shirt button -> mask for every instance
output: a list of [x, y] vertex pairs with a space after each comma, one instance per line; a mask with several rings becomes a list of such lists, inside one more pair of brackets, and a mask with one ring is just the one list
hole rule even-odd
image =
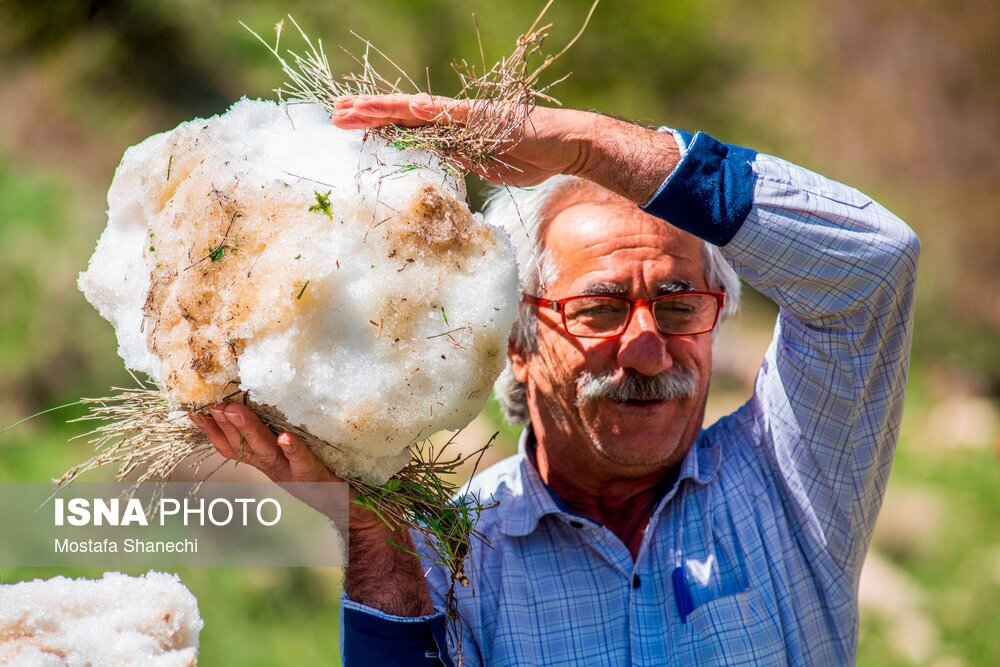
[[637, 574], [633, 576], [632, 585], [633, 589], [636, 589], [640, 587], [640, 579], [638, 575]]
[[575, 520], [571, 520], [569, 523], [571, 526], [578, 529], [583, 528], [583, 523], [579, 521]]

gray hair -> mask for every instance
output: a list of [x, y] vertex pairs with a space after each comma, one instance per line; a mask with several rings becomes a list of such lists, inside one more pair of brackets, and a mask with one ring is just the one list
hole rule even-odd
[[[553, 206], [560, 198], [585, 189], [599, 193], [599, 186], [582, 178], [561, 175], [550, 178], [538, 186], [527, 188], [497, 187], [489, 196], [483, 211], [485, 222], [504, 229], [509, 235], [517, 253], [520, 283], [523, 293], [542, 294], [546, 286], [556, 279], [558, 268], [552, 264], [542, 244], [541, 234], [543, 225], [551, 217]], [[741, 287], [739, 277], [725, 259], [717, 246], [704, 242], [705, 277], [710, 289], [726, 292], [727, 298], [720, 316], [720, 323], [738, 311]], [[494, 386], [494, 393], [501, 405], [508, 421], [526, 426], [530, 422], [525, 385], [514, 378], [509, 357], [504, 369]], [[518, 316], [510, 335], [511, 344], [524, 353], [535, 351], [537, 343], [537, 321], [531, 307], [522, 303], [519, 307]]]

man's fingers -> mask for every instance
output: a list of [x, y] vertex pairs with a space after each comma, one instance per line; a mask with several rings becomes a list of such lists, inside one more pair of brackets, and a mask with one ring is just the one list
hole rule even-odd
[[236, 454], [236, 459], [243, 459], [242, 455], [244, 447], [241, 441], [241, 435], [234, 425], [230, 424], [227, 419], [224, 412], [225, 406], [224, 402], [211, 407], [210, 412], [216, 425], [222, 432], [227, 440], [230, 447]]
[[322, 462], [313, 454], [301, 439], [290, 433], [285, 432], [279, 435], [277, 442], [287, 460], [293, 480], [313, 482], [320, 481], [342, 481], [326, 468]]
[[411, 116], [405, 117], [377, 117], [367, 116], [351, 110], [347, 110], [344, 116], [333, 115], [333, 124], [340, 129], [349, 130], [366, 129], [392, 125], [409, 128], [422, 126], [428, 124], [427, 120], [418, 119]]
[[372, 96], [365, 96], [354, 98], [353, 109], [355, 113], [375, 118], [398, 118], [410, 116], [409, 105], [414, 96], [394, 94], [396, 95]]
[[227, 421], [235, 427], [255, 456], [263, 461], [269, 461], [281, 455], [280, 451], [275, 445], [275, 436], [248, 406], [231, 403], [225, 409]]
[[201, 413], [193, 413], [189, 415], [194, 424], [208, 437], [210, 441], [215, 447], [219, 454], [226, 458], [235, 458], [236, 454], [232, 449], [227, 438], [213, 419]]
[[247, 406], [236, 404], [230, 404], [225, 407], [225, 415], [228, 422], [234, 426], [242, 437], [245, 445], [260, 464], [266, 467], [284, 467], [283, 455], [276, 445], [276, 437]]
[[407, 127], [412, 127], [426, 124], [427, 120], [414, 116], [410, 111], [408, 105], [413, 96], [405, 95], [386, 95], [384, 96], [353, 96], [340, 98], [334, 102], [335, 110], [332, 116], [333, 124], [342, 129], [365, 129], [394, 124]]
[[413, 96], [409, 103], [409, 109], [416, 117], [431, 119], [449, 124], [461, 124], [467, 120], [470, 105], [467, 100], [456, 100], [446, 97], [423, 95]]
[[381, 96], [350, 96], [337, 99], [334, 103], [335, 111], [332, 116], [333, 124], [342, 129], [360, 129], [378, 127], [393, 124], [403, 127], [416, 127], [433, 122], [450, 123], [464, 123], [468, 115], [469, 103], [439, 96], [394, 94]]
[[191, 414], [192, 420], [205, 432], [220, 453], [227, 458], [245, 461], [261, 470], [275, 482], [338, 482], [343, 481], [326, 468], [324, 464], [313, 454], [301, 439], [287, 432], [276, 438], [251, 409], [244, 405], [220, 403], [211, 408], [211, 418], [201, 414]]
[[[277, 441], [288, 461], [289, 471], [286, 481], [291, 483], [282, 486], [289, 492], [329, 518], [342, 530], [349, 530], [347, 522], [352, 506], [345, 506], [342, 501], [343, 496], [332, 489], [328, 483], [339, 483], [344, 481], [325, 467], [300, 438], [285, 431], [278, 436]], [[348, 487], [348, 493], [352, 494], [353, 490]]]

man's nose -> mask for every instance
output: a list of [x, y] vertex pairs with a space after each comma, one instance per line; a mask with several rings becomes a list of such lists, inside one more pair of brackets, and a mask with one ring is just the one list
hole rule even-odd
[[630, 368], [647, 376], [653, 376], [668, 370], [673, 364], [673, 360], [667, 349], [665, 337], [659, 332], [652, 314], [648, 308], [637, 307], [628, 326], [619, 341], [618, 362], [622, 368]]

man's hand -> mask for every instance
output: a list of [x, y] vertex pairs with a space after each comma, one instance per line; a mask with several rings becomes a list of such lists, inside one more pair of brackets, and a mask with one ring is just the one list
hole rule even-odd
[[[211, 417], [201, 413], [193, 413], [190, 418], [206, 435], [221, 455], [228, 459], [252, 465], [293, 495], [335, 522], [343, 521], [342, 508], [329, 506], [332, 494], [325, 493], [321, 483], [338, 483], [344, 481], [330, 471], [308, 448], [301, 439], [290, 433], [282, 433], [277, 438], [248, 407], [238, 404], [221, 403], [210, 409]], [[362, 522], [377, 520], [368, 513], [350, 519]]]
[[[220, 403], [210, 409], [211, 417], [195, 412], [190, 418], [205, 434], [222, 457], [252, 465], [298, 498], [332, 519], [337, 509], [330, 507], [315, 483], [344, 481], [324, 466], [298, 436], [285, 432], [276, 437], [247, 406], [237, 404]], [[369, 510], [351, 501], [349, 511], [348, 562], [345, 577], [345, 589], [350, 599], [401, 617], [433, 614], [433, 608], [418, 558], [391, 546], [391, 540], [413, 552], [416, 548], [406, 528], [393, 532]], [[357, 493], [350, 489], [352, 501]]]
[[221, 455], [228, 459], [247, 463], [257, 468], [275, 482], [343, 482], [321, 463], [297, 436], [286, 432], [276, 437], [247, 406], [236, 404], [221, 403], [210, 409], [211, 417], [198, 413], [193, 413], [190, 418], [206, 435]]
[[[511, 143], [511, 148], [496, 157], [501, 160], [472, 170], [490, 182], [519, 186], [535, 185], [557, 174], [575, 175], [591, 180], [640, 204], [646, 203], [679, 160], [679, 150], [671, 135], [596, 113], [576, 110], [535, 107]], [[383, 96], [347, 96], [335, 101], [334, 125], [342, 129], [363, 129], [395, 124], [401, 127], [416, 127], [432, 123], [463, 124], [469, 115], [469, 102], [440, 97], [398, 94]]]
[[[552, 109], [538, 107], [533, 110], [530, 120], [513, 139], [516, 147], [501, 158], [506, 165], [499, 162], [474, 170], [478, 175], [492, 182], [500, 182], [516, 186], [528, 186], [538, 184], [552, 175], [561, 173], [576, 174], [582, 169], [586, 149], [584, 132], [592, 114], [570, 110], [561, 120], [552, 114]], [[400, 95], [347, 97], [334, 103], [338, 110], [333, 117], [334, 124], [341, 129], [362, 129], [393, 124], [403, 127], [414, 127], [435, 122], [450, 124], [464, 124], [468, 118], [469, 103], [441, 97]]]

